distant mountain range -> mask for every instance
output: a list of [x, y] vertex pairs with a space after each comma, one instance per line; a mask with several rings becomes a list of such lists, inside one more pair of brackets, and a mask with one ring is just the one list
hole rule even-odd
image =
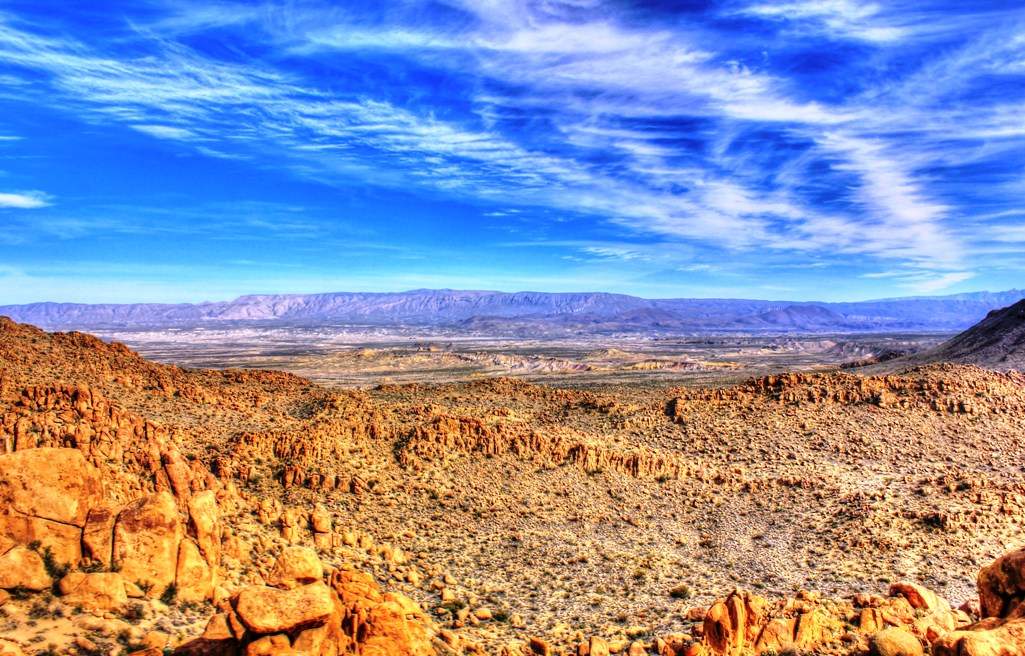
[[191, 304], [100, 304], [40, 303], [0, 306], [0, 315], [52, 330], [87, 330], [242, 325], [292, 325], [315, 326], [344, 324], [447, 327], [458, 330], [514, 334], [646, 332], [660, 333], [730, 331], [757, 332], [806, 332], [959, 331], [977, 322], [993, 309], [1005, 307], [1025, 298], [1025, 289], [995, 293], [983, 292], [932, 297], [897, 298], [845, 303], [801, 302], [728, 299], [648, 299], [611, 293], [566, 293], [423, 290], [392, 293], [343, 293], [242, 296], [232, 301]]

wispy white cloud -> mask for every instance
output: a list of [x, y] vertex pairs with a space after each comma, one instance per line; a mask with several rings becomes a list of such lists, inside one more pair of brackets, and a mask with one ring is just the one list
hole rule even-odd
[[860, 227], [866, 234], [875, 231], [887, 241], [899, 248], [907, 249], [909, 259], [920, 257], [939, 264], [956, 262], [961, 254], [956, 251], [955, 242], [942, 226], [941, 220], [949, 212], [949, 208], [930, 199], [902, 163], [888, 153], [885, 145], [881, 142], [834, 133], [823, 135], [822, 145], [833, 150], [844, 160], [833, 165], [836, 170], [856, 172], [861, 181], [856, 197], [876, 220]]
[[948, 273], [933, 275], [924, 275], [912, 280], [902, 283], [905, 288], [917, 293], [928, 294], [948, 289], [956, 284], [970, 279], [976, 276], [973, 272], [950, 272]]
[[129, 126], [134, 129], [158, 138], [187, 141], [195, 139], [196, 135], [190, 130], [180, 127], [163, 125], [136, 124]]
[[646, 259], [644, 255], [636, 249], [619, 247], [599, 246], [584, 247], [583, 251], [587, 254], [601, 258], [614, 259], [628, 261]]
[[879, 4], [854, 0], [798, 0], [769, 3], [754, 4], [741, 9], [736, 13], [796, 24], [811, 22], [822, 29], [835, 36], [873, 42], [891, 42], [904, 37], [910, 31], [906, 27], [887, 23]]
[[0, 193], [0, 208], [27, 209], [34, 209], [50, 206], [50, 198], [47, 194], [37, 191], [27, 191], [29, 192], [9, 193]]
[[[461, 13], [441, 22], [424, 21], [422, 8], [414, 1], [371, 21], [346, 7], [185, 5], [150, 23], [135, 26], [121, 54], [81, 40], [33, 31], [14, 21], [0, 22], [0, 59], [18, 70], [31, 70], [22, 84], [92, 120], [120, 124], [210, 157], [271, 162], [294, 174], [329, 184], [361, 183], [418, 189], [505, 205], [532, 206], [601, 216], [610, 227], [676, 243], [699, 242], [733, 250], [856, 255], [893, 261], [952, 284], [967, 280], [966, 241], [982, 238], [950, 227], [962, 210], [938, 182], [937, 167], [988, 163], [1022, 144], [1021, 97], [985, 103], [951, 102], [969, 90], [978, 70], [1007, 76], [1018, 71], [1025, 44], [985, 34], [890, 82], [856, 80], [858, 91], [840, 98], [803, 89], [764, 53], [735, 54], [719, 36], [672, 21], [656, 25], [618, 20], [614, 12], [589, 2], [451, 2]], [[745, 16], [890, 48], [927, 37], [920, 15], [883, 4], [796, 1], [752, 4], [737, 10]], [[404, 59], [436, 72], [466, 96], [441, 99], [436, 88], [390, 94], [312, 79], [290, 58], [308, 58], [328, 67], [336, 57], [358, 62], [373, 56]], [[229, 28], [254, 37], [280, 57], [214, 56], [177, 40], [178, 36]], [[585, 251], [592, 257], [630, 257], [628, 250]]]

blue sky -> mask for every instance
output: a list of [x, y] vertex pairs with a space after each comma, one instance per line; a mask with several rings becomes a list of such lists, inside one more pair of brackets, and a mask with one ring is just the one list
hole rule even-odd
[[360, 3], [52, 2], [0, 2], [0, 301], [198, 301], [258, 292], [383, 291], [424, 287], [616, 291], [653, 297], [702, 296], [840, 300], [1022, 287], [1025, 264], [1025, 9], [1021, 2], [798, 0], [679, 1], [666, 3], [473, 1]]

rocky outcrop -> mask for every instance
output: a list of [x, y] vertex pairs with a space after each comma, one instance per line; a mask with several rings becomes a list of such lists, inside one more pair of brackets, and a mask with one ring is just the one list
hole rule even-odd
[[933, 655], [938, 656], [1018, 656], [1025, 653], [1025, 548], [1001, 556], [990, 565], [982, 569], [978, 577], [979, 600], [982, 618], [979, 622], [944, 635], [933, 645]]
[[[221, 531], [216, 497], [211, 490], [188, 499], [189, 521], [187, 527], [175, 498], [168, 491], [142, 497], [117, 511], [105, 497], [98, 470], [87, 462], [80, 449], [37, 447], [0, 455], [0, 589], [48, 590], [59, 577], [57, 589], [69, 602], [91, 611], [110, 611], [124, 606], [128, 586], [138, 586], [157, 598], [172, 588], [182, 601], [199, 601], [212, 599], [221, 552]], [[88, 571], [74, 571], [81, 565], [88, 565]]]
[[37, 543], [44, 549], [49, 549], [59, 563], [77, 563], [81, 558], [81, 536], [91, 507], [99, 505], [103, 497], [103, 487], [99, 472], [86, 462], [80, 451], [69, 449], [38, 448], [0, 455], [0, 535], [23, 545]]
[[342, 608], [340, 624], [344, 638], [341, 653], [354, 653], [366, 656], [427, 656], [435, 653], [431, 640], [436, 630], [428, 618], [416, 603], [402, 594], [392, 592], [382, 593], [376, 583], [370, 576], [351, 568], [335, 570], [331, 577], [331, 585], [338, 595]]
[[165, 492], [136, 500], [123, 509], [118, 516], [114, 529], [114, 565], [127, 580], [134, 582], [149, 590], [151, 595], [159, 596], [175, 579], [181, 533], [181, 524], [174, 498]]
[[587, 471], [612, 471], [634, 477], [676, 479], [702, 475], [706, 473], [669, 454], [643, 449], [623, 451], [556, 434], [545, 434], [501, 423], [489, 424], [477, 418], [439, 415], [416, 427], [403, 443], [398, 452], [399, 462], [405, 466], [414, 466], [417, 459], [437, 460], [461, 453], [478, 453], [491, 456], [509, 454], [552, 465], [573, 464]]
[[[977, 377], [967, 376], [948, 365], [932, 365], [915, 371], [911, 374], [875, 376], [865, 376], [840, 373], [789, 373], [765, 376], [734, 387], [714, 388], [687, 388], [675, 390], [679, 394], [670, 399], [666, 407], [666, 414], [678, 423], [683, 423], [688, 415], [688, 406], [694, 402], [735, 405], [749, 405], [757, 400], [766, 399], [786, 406], [828, 405], [832, 404], [845, 406], [868, 405], [884, 408], [926, 408], [934, 412], [949, 414], [1006, 413], [1025, 409], [1017, 392], [1020, 385], [1020, 373], [990, 374]], [[991, 402], [984, 406], [979, 403], [980, 397]]]
[[107, 497], [122, 503], [139, 495], [159, 491], [171, 491], [181, 503], [193, 493], [215, 484], [208, 469], [184, 460], [178, 451], [176, 440], [187, 440], [187, 436], [177, 435], [160, 424], [128, 411], [106, 399], [102, 392], [86, 385], [48, 385], [22, 388], [13, 395], [6, 413], [0, 407], [0, 454], [44, 448], [77, 449], [93, 466], [103, 470]]
[[202, 636], [179, 647], [174, 653], [182, 655], [273, 654], [303, 654], [309, 656], [430, 656], [436, 653], [432, 643], [436, 629], [416, 603], [399, 593], [382, 593], [373, 578], [352, 569], [342, 569], [331, 572], [327, 582], [323, 579], [323, 566], [310, 549], [289, 547], [282, 552], [274, 566], [273, 585], [248, 586], [219, 606], [219, 612], [211, 618]]
[[922, 645], [931, 643], [971, 621], [964, 612], [952, 610], [947, 602], [928, 589], [913, 583], [898, 583], [891, 586], [888, 596], [857, 595], [850, 601], [826, 601], [813, 594], [805, 593], [772, 602], [755, 594], [736, 592], [714, 603], [706, 612], [695, 643], [667, 636], [667, 644], [677, 645], [664, 653], [694, 656], [748, 656], [794, 652], [834, 652], [842, 643], [872, 646], [874, 653], [911, 656], [922, 651]]
[[734, 593], [710, 607], [704, 620], [702, 644], [706, 653], [722, 656], [740, 656], [744, 654], [778, 653], [789, 649], [810, 650], [838, 639], [842, 626], [833, 609], [805, 600], [792, 600], [773, 605], [758, 595]]

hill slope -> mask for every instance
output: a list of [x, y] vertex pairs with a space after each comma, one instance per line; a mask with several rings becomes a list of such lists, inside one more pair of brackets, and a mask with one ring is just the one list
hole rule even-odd
[[1014, 369], [1020, 370], [1025, 369], [1025, 301], [1020, 301], [1011, 306], [990, 312], [982, 321], [931, 351], [920, 355], [919, 359], [932, 362], [953, 362], [976, 365], [990, 369], [1004, 371]]

